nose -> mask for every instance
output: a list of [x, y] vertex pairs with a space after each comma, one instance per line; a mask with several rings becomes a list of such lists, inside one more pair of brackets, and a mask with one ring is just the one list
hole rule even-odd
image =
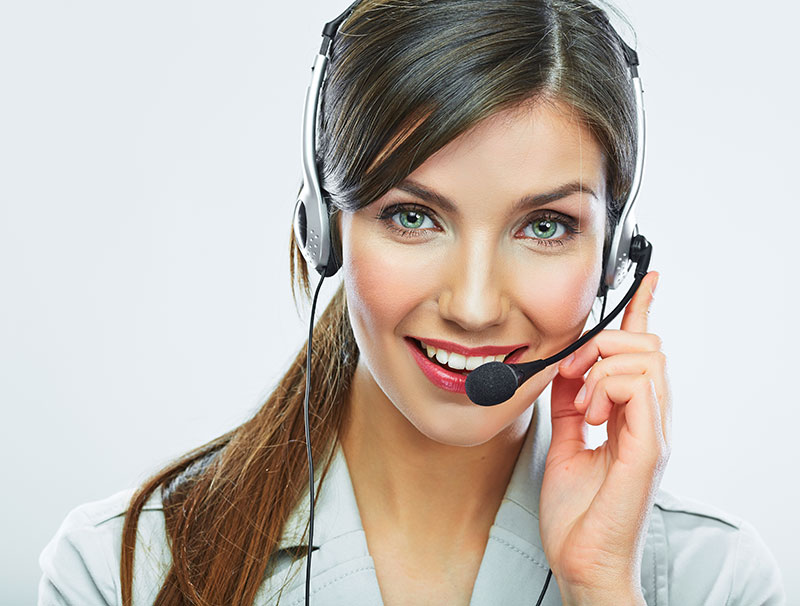
[[452, 259], [447, 263], [445, 283], [438, 300], [440, 316], [456, 323], [466, 331], [477, 332], [503, 323], [507, 316], [510, 304], [504, 284], [504, 268], [501, 260], [491, 253], [489, 245], [477, 243], [463, 247], [457, 259]]

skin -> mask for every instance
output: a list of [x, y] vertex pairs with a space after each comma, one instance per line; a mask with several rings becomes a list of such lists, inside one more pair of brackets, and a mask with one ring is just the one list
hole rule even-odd
[[[426, 379], [411, 355], [405, 337], [445, 339], [466, 346], [527, 344], [521, 362], [550, 356], [582, 335], [600, 280], [605, 221], [605, 156], [595, 140], [564, 103], [539, 101], [494, 114], [428, 158], [408, 179], [453, 201], [453, 209], [396, 188], [359, 211], [338, 214], [343, 256], [343, 275], [350, 319], [361, 354], [349, 399], [350, 415], [341, 440], [385, 604], [468, 604], [488, 535], [528, 429], [534, 401], [551, 381], [553, 435], [542, 488], [540, 533], [565, 604], [643, 603], [638, 574], [648, 511], [667, 459], [670, 398], [659, 338], [647, 333], [647, 312], [658, 275], [651, 271], [626, 310], [619, 331], [605, 330], [575, 353], [573, 365], [552, 366], [530, 379], [505, 404], [486, 408], [471, 404], [466, 395], [443, 390]], [[584, 189], [532, 209], [514, 210], [513, 204], [523, 196], [547, 193], [574, 181]], [[531, 227], [546, 218], [565, 226], [562, 215], [573, 218], [579, 234], [558, 226], [551, 246]], [[594, 451], [585, 447], [585, 423], [600, 424], [608, 420], [609, 441]], [[402, 227], [401, 202], [426, 217], [418, 228]], [[588, 396], [581, 405], [573, 403], [588, 370]]]

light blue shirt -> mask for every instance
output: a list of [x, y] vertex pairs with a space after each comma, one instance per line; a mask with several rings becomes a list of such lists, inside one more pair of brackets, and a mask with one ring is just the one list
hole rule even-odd
[[[736, 606], [781, 605], [786, 603], [780, 571], [774, 558], [752, 525], [710, 506], [659, 490], [651, 513], [641, 568], [641, 583], [648, 606], [680, 606], [705, 605]], [[539, 534], [539, 496], [551, 433], [549, 403], [540, 397], [535, 406], [531, 426], [493, 524], [472, 593], [471, 606], [533, 606], [541, 591], [549, 569]], [[101, 501], [81, 505], [71, 512], [39, 558], [43, 573], [39, 590], [39, 605], [122, 605], [119, 576], [122, 524], [132, 490], [126, 490]], [[367, 545], [344, 454], [337, 444], [329, 471], [319, 493], [315, 513], [315, 550], [312, 557], [311, 606], [374, 606], [383, 604], [375, 570]], [[134, 606], [152, 605], [171, 563], [171, 556], [167, 545], [160, 496], [157, 490], [147, 503], [139, 521], [133, 585]], [[304, 606], [305, 557], [292, 563], [291, 550], [304, 547], [303, 536], [308, 517], [308, 497], [291, 514], [278, 549], [276, 568], [260, 587], [255, 604], [259, 606], [274, 605], [280, 594], [280, 606]], [[562, 604], [555, 577], [551, 579], [542, 606], [554, 606]]]

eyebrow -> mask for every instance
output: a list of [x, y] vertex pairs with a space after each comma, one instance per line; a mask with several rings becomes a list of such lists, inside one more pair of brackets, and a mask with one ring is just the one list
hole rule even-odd
[[[592, 188], [580, 182], [573, 182], [561, 186], [549, 192], [538, 194], [527, 194], [515, 202], [510, 210], [511, 214], [548, 204], [578, 192], [585, 192], [597, 198], [596, 194]], [[411, 179], [407, 178], [397, 184], [395, 188], [413, 195], [430, 203], [436, 204], [446, 211], [454, 214], [458, 212], [456, 204], [448, 198], [430, 189]]]

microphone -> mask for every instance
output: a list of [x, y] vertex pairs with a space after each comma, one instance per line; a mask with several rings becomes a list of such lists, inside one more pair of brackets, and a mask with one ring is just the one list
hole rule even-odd
[[466, 394], [473, 403], [483, 406], [492, 406], [500, 404], [510, 399], [521, 385], [535, 374], [566, 357], [578, 349], [604, 329], [625, 307], [633, 297], [648, 270], [652, 251], [652, 246], [643, 235], [636, 235], [631, 242], [630, 258], [636, 265], [634, 281], [628, 291], [620, 302], [608, 316], [600, 321], [595, 327], [580, 338], [559, 352], [547, 358], [524, 363], [511, 364], [495, 361], [483, 364], [468, 374], [465, 385]]

